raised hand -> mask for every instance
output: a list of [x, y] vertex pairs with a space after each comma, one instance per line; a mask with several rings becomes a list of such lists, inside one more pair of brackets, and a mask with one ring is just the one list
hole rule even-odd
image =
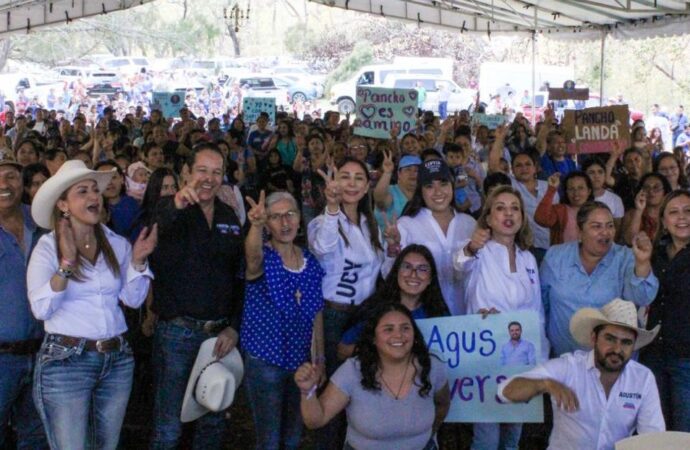
[[643, 232], [639, 232], [633, 237], [632, 246], [632, 250], [634, 255], [637, 262], [642, 263], [646, 263], [650, 261], [652, 254], [653, 246], [651, 241], [647, 234]]
[[198, 203], [199, 201], [197, 190], [201, 181], [202, 180], [198, 179], [193, 182], [189, 183], [176, 193], [174, 200], [175, 206], [178, 209], [183, 209], [191, 205]]
[[325, 194], [327, 202], [327, 211], [334, 213], [338, 210], [342, 199], [342, 188], [336, 179], [336, 175], [337, 171], [335, 167], [331, 166], [326, 174], [321, 168], [317, 170], [318, 174], [323, 178], [326, 183], [324, 194]]
[[635, 207], [638, 211], [643, 212], [646, 207], [647, 200], [646, 195], [647, 197], [646, 193], [642, 188], [637, 194], [635, 197]]
[[249, 205], [250, 205], [250, 209], [247, 213], [247, 217], [251, 224], [257, 226], [263, 226], [266, 222], [267, 218], [267, 214], [265, 206], [265, 192], [266, 191], [262, 190], [259, 197], [258, 203], [254, 201], [251, 197], [247, 196], [246, 199]]
[[547, 181], [549, 186], [557, 190], [560, 186], [560, 180], [561, 176], [560, 172], [555, 172], [555, 173], [548, 177]]
[[400, 126], [397, 124], [393, 124], [391, 128], [390, 134], [391, 138], [395, 140], [400, 134]]
[[504, 123], [504, 124], [498, 126], [495, 130], [495, 140], [498, 141], [504, 141], [507, 134], [508, 129], [508, 125]]
[[384, 214], [384, 218], [385, 226], [384, 230], [383, 235], [389, 245], [395, 245], [399, 244], [401, 240], [401, 236], [399, 230], [397, 226], [397, 218], [395, 214], [393, 214], [393, 217], [389, 220], [386, 214]]
[[477, 253], [481, 249], [482, 249], [491, 238], [491, 230], [479, 227], [476, 227], [467, 246], [467, 250], [473, 255]]
[[157, 245], [158, 233], [158, 227], [156, 223], [151, 227], [144, 227], [140, 233], [132, 249], [132, 263], [136, 265], [140, 265], [144, 263], [146, 259], [155, 249]]
[[300, 366], [295, 373], [294, 378], [295, 382], [302, 393], [306, 396], [319, 381], [320, 374], [317, 366], [309, 362], [307, 362]]
[[392, 152], [390, 151], [385, 151], [383, 152], [384, 158], [382, 164], [382, 169], [384, 173], [391, 174], [394, 172], [395, 168], [395, 164], [393, 160]]
[[74, 236], [74, 233], [69, 218], [63, 216], [59, 220], [57, 225], [59, 238], [58, 244], [62, 258], [70, 262], [76, 263], [78, 252]]

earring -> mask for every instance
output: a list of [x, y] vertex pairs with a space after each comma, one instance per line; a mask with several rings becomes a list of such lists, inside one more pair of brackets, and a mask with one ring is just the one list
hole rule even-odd
[[62, 217], [66, 219], [70, 217], [70, 215], [69, 211], [64, 211], [61, 213]]

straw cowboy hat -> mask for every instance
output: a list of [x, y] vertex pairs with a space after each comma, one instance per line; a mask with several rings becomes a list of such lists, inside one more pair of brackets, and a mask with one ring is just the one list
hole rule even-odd
[[637, 312], [635, 305], [631, 302], [616, 298], [604, 306], [600, 309], [590, 308], [583, 308], [577, 311], [570, 320], [570, 331], [574, 339], [581, 345], [590, 348], [592, 347], [591, 338], [592, 331], [599, 325], [615, 325], [625, 327], [634, 331], [637, 336], [633, 350], [637, 350], [649, 344], [656, 336], [660, 328], [659, 324], [652, 330], [648, 330], [638, 327]]
[[210, 338], [203, 342], [201, 346], [190, 375], [183, 401], [180, 417], [182, 422], [192, 422], [210, 411], [217, 412], [226, 409], [233, 403], [236, 390], [242, 381], [244, 370], [242, 359], [236, 348], [220, 360], [213, 357], [213, 351], [217, 338]]
[[87, 168], [83, 161], [79, 160], [69, 160], [64, 163], [56, 173], [43, 183], [37, 192], [32, 203], [31, 210], [32, 217], [38, 226], [47, 229], [52, 229], [54, 225], [52, 221], [53, 210], [60, 196], [69, 188], [80, 181], [87, 180], [95, 180], [101, 193], [106, 189], [116, 170], [114, 167], [111, 171], [95, 171]]

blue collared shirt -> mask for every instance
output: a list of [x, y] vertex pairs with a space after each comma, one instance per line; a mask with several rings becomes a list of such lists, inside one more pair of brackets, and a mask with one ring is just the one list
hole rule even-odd
[[20, 246], [15, 236], [0, 226], [0, 299], [0, 342], [10, 342], [41, 337], [43, 332], [40, 324], [31, 313], [27, 296], [26, 269], [30, 253], [42, 233], [31, 218], [30, 211], [28, 205], [21, 205], [24, 218], [24, 244]]
[[505, 366], [526, 365], [532, 366], [536, 365], [536, 357], [534, 345], [530, 342], [523, 339], [518, 341], [517, 345], [514, 345], [512, 339], [502, 347], [501, 356], [501, 365]]
[[547, 252], [540, 269], [540, 278], [547, 325], [547, 335], [557, 356], [562, 354], [583, 348], [574, 341], [569, 330], [569, 321], [576, 311], [584, 307], [600, 308], [617, 297], [632, 301], [639, 306], [649, 305], [655, 299], [659, 284], [656, 277], [652, 272], [645, 278], [640, 278], [634, 274], [635, 261], [632, 249], [615, 244], [602, 259], [591, 274], [587, 274], [582, 264], [579, 254], [579, 245], [576, 240], [568, 243], [552, 246]]

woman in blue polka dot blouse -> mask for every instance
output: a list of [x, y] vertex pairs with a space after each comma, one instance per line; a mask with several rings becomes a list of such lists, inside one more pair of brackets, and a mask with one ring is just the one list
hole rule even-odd
[[[293, 381], [294, 373], [301, 364], [308, 361], [317, 365], [322, 374], [324, 367], [323, 323], [322, 317], [323, 299], [321, 286], [324, 273], [318, 261], [309, 251], [293, 244], [300, 225], [300, 214], [296, 200], [288, 192], [276, 192], [266, 197], [262, 190], [258, 203], [247, 197], [251, 208], [247, 215], [251, 225], [245, 242], [246, 270], [246, 286], [240, 340], [245, 356], [245, 385], [255, 424], [257, 449], [297, 449], [300, 440], [303, 426], [299, 412], [300, 392]], [[270, 236], [268, 242], [263, 242], [264, 228]]]

